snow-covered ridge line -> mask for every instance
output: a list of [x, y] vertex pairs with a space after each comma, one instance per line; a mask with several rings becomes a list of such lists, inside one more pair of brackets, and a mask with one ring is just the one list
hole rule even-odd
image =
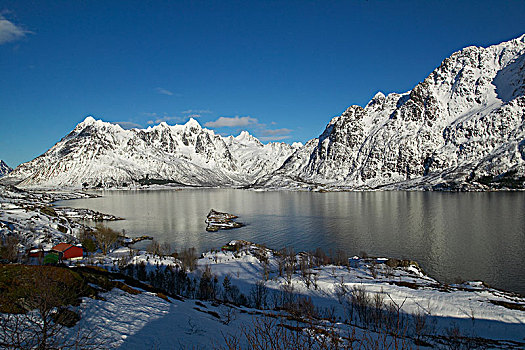
[[340, 116], [333, 118], [321, 135], [305, 144], [270, 143], [265, 145], [245, 131], [237, 136], [223, 137], [202, 126], [193, 118], [184, 125], [169, 125], [164, 123], [145, 129], [124, 130], [119, 126], [88, 117], [70, 133], [43, 155], [18, 167], [8, 175], [2, 178], [2, 182], [27, 187], [53, 188], [74, 187], [133, 187], [149, 185], [249, 187], [259, 189], [324, 190], [456, 190], [474, 191], [525, 189], [525, 35], [487, 48], [470, 46], [452, 54], [423, 81], [407, 92], [384, 94], [379, 91], [365, 107], [352, 105]]
[[333, 118], [319, 137], [309, 142], [290, 157], [280, 169], [258, 180], [254, 187], [265, 189], [281, 189], [338, 190], [342, 189], [357, 190], [388, 189], [417, 190], [469, 190], [524, 189], [525, 183], [525, 34], [518, 38], [485, 48], [471, 46], [452, 54], [423, 81], [406, 93], [376, 94], [365, 107], [352, 105], [340, 116]]
[[23, 187], [53, 188], [110, 187], [135, 187], [143, 185], [210, 186], [243, 186], [254, 182], [256, 178], [269, 173], [278, 168], [299, 146], [282, 143], [272, 143], [264, 144], [248, 133], [244, 131], [237, 136], [222, 137], [213, 131], [202, 127], [195, 119], [190, 119], [185, 125], [169, 125], [165, 123], [143, 129], [124, 130], [118, 125], [88, 117], [80, 123], [65, 137], [44, 154], [29, 162], [19, 166], [8, 176], [1, 181]]

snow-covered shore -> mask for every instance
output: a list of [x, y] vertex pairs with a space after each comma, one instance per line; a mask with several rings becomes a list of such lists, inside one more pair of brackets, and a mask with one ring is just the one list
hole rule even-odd
[[[129, 349], [188, 347], [207, 348], [224, 346], [224, 337], [229, 334], [241, 335], [242, 330], [265, 318], [264, 314], [279, 315], [281, 322], [299, 322], [305, 331], [314, 324], [318, 327], [332, 327], [342, 336], [352, 331], [362, 338], [368, 336], [376, 340], [385, 331], [361, 311], [373, 313], [374, 303], [384, 308], [383, 318], [395, 311], [405, 320], [402, 338], [413, 348], [422, 345], [443, 346], [453, 333], [461, 335], [462, 339], [476, 339], [489, 347], [520, 348], [525, 347], [525, 298], [488, 287], [481, 282], [467, 282], [457, 285], [446, 285], [424, 274], [414, 262], [389, 259], [365, 258], [331, 261], [321, 254], [297, 253], [290, 251], [277, 251], [248, 242], [232, 241], [226, 249], [206, 252], [194, 262], [195, 268], [184, 272], [194, 289], [181, 298], [160, 298], [154, 293], [142, 289], [139, 294], [132, 294], [117, 288], [100, 294], [103, 298], [84, 298], [80, 307], [83, 320], [76, 326], [104, 330], [99, 332], [108, 346]], [[86, 194], [50, 194], [22, 191], [12, 187], [0, 186], [0, 235], [2, 239], [13, 234], [22, 237], [20, 251], [39, 245], [47, 249], [54, 244], [64, 241], [78, 243], [78, 236], [84, 226], [75, 222], [67, 210], [51, 210], [49, 203], [58, 198], [70, 198]], [[126, 273], [151, 284], [171, 273], [185, 268], [182, 256], [159, 256], [146, 251], [137, 251], [127, 247], [119, 247], [104, 255], [99, 252], [73, 263], [77, 265], [96, 265], [111, 271]], [[309, 321], [305, 314], [290, 320], [290, 303], [300, 305], [302, 299], [313, 305]], [[202, 298], [197, 289], [206, 273], [215, 289], [213, 297]], [[237, 292], [237, 299], [225, 297], [225, 278]], [[425, 319], [424, 330], [417, 330], [415, 319]], [[360, 304], [356, 302], [358, 296], [367, 299]], [[143, 275], [137, 274], [138, 269], [143, 269]], [[174, 291], [168, 286], [168, 295]], [[246, 338], [240, 342], [246, 346]]]

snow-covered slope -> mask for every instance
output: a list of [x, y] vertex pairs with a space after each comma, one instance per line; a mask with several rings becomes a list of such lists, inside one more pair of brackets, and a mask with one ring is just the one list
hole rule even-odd
[[341, 115], [331, 120], [322, 135], [308, 143], [291, 157], [277, 172], [258, 180], [256, 186], [281, 188], [286, 187], [328, 188], [341, 187], [363, 189], [379, 188], [402, 189], [455, 189], [524, 188], [525, 177], [525, 34], [518, 38], [489, 47], [468, 47], [451, 55], [422, 82], [406, 93], [376, 94], [366, 107], [351, 106]]
[[88, 118], [43, 155], [16, 168], [3, 182], [24, 186], [53, 187], [91, 185], [107, 186], [128, 184], [177, 183], [199, 186], [215, 185], [232, 186], [251, 185], [263, 188], [352, 189], [425, 189], [482, 190], [497, 188], [525, 188], [525, 34], [518, 38], [485, 48], [471, 46], [452, 54], [422, 82], [406, 93], [376, 94], [365, 107], [352, 105], [342, 115], [332, 119], [322, 134], [305, 145], [277, 143], [263, 144], [246, 132], [225, 138], [203, 128], [193, 119], [186, 124], [170, 126], [165, 123], [143, 130], [124, 130], [119, 126]]
[[10, 173], [13, 169], [8, 166], [3, 160], [0, 160], [0, 177], [1, 177]]
[[246, 132], [242, 132], [239, 136], [224, 138], [207, 129], [202, 128], [196, 120], [191, 119], [184, 125], [169, 125], [164, 123], [145, 129], [124, 130], [120, 126], [87, 117], [84, 121], [77, 125], [75, 129], [44, 154], [33, 160], [18, 167], [2, 181], [30, 187], [79, 187], [85, 184], [89, 186], [113, 186], [117, 185], [178, 183], [187, 185], [204, 186], [226, 185], [233, 186], [253, 183], [257, 177], [268, 174], [278, 168], [294, 151], [296, 147], [283, 143], [272, 143], [265, 145]]

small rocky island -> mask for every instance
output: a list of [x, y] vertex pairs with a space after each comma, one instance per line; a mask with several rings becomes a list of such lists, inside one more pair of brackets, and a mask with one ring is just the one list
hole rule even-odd
[[216, 232], [221, 229], [228, 229], [239, 228], [245, 226], [243, 223], [235, 222], [234, 219], [239, 218], [232, 214], [221, 212], [216, 211], [213, 209], [211, 209], [207, 216], [205, 221], [207, 224], [206, 231], [212, 232]]

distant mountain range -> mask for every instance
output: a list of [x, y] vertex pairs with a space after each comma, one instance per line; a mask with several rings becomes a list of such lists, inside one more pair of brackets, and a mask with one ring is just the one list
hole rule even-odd
[[0, 177], [4, 177], [2, 176], [6, 175], [12, 171], [13, 169], [8, 166], [3, 160], [0, 160]]
[[138, 129], [124, 130], [120, 126], [87, 117], [76, 128], [44, 154], [29, 162], [19, 166], [3, 181], [26, 187], [106, 187], [136, 185], [167, 184], [175, 184], [197, 186], [240, 186], [252, 183], [258, 178], [276, 170], [301, 145], [297, 144], [293, 146], [285, 143], [271, 143], [264, 145], [251, 135], [243, 131], [236, 137], [224, 137], [217, 135], [211, 130], [202, 128], [196, 120], [191, 119], [184, 125], [170, 125], [163, 123], [147, 129]]
[[236, 137], [223, 137], [203, 128], [193, 119], [184, 125], [170, 126], [164, 123], [144, 130], [124, 130], [119, 126], [88, 118], [42, 156], [19, 166], [1, 181], [27, 186], [48, 187], [81, 186], [118, 186], [136, 184], [173, 183], [197, 186], [246, 186], [268, 189], [309, 189], [313, 190], [368, 189], [467, 190], [525, 189], [525, 34], [518, 38], [485, 48], [471, 46], [452, 54], [422, 82], [406, 93], [376, 94], [365, 107], [351, 106], [340, 116], [333, 118], [320, 136], [303, 146], [280, 143], [263, 144], [245, 131]]

